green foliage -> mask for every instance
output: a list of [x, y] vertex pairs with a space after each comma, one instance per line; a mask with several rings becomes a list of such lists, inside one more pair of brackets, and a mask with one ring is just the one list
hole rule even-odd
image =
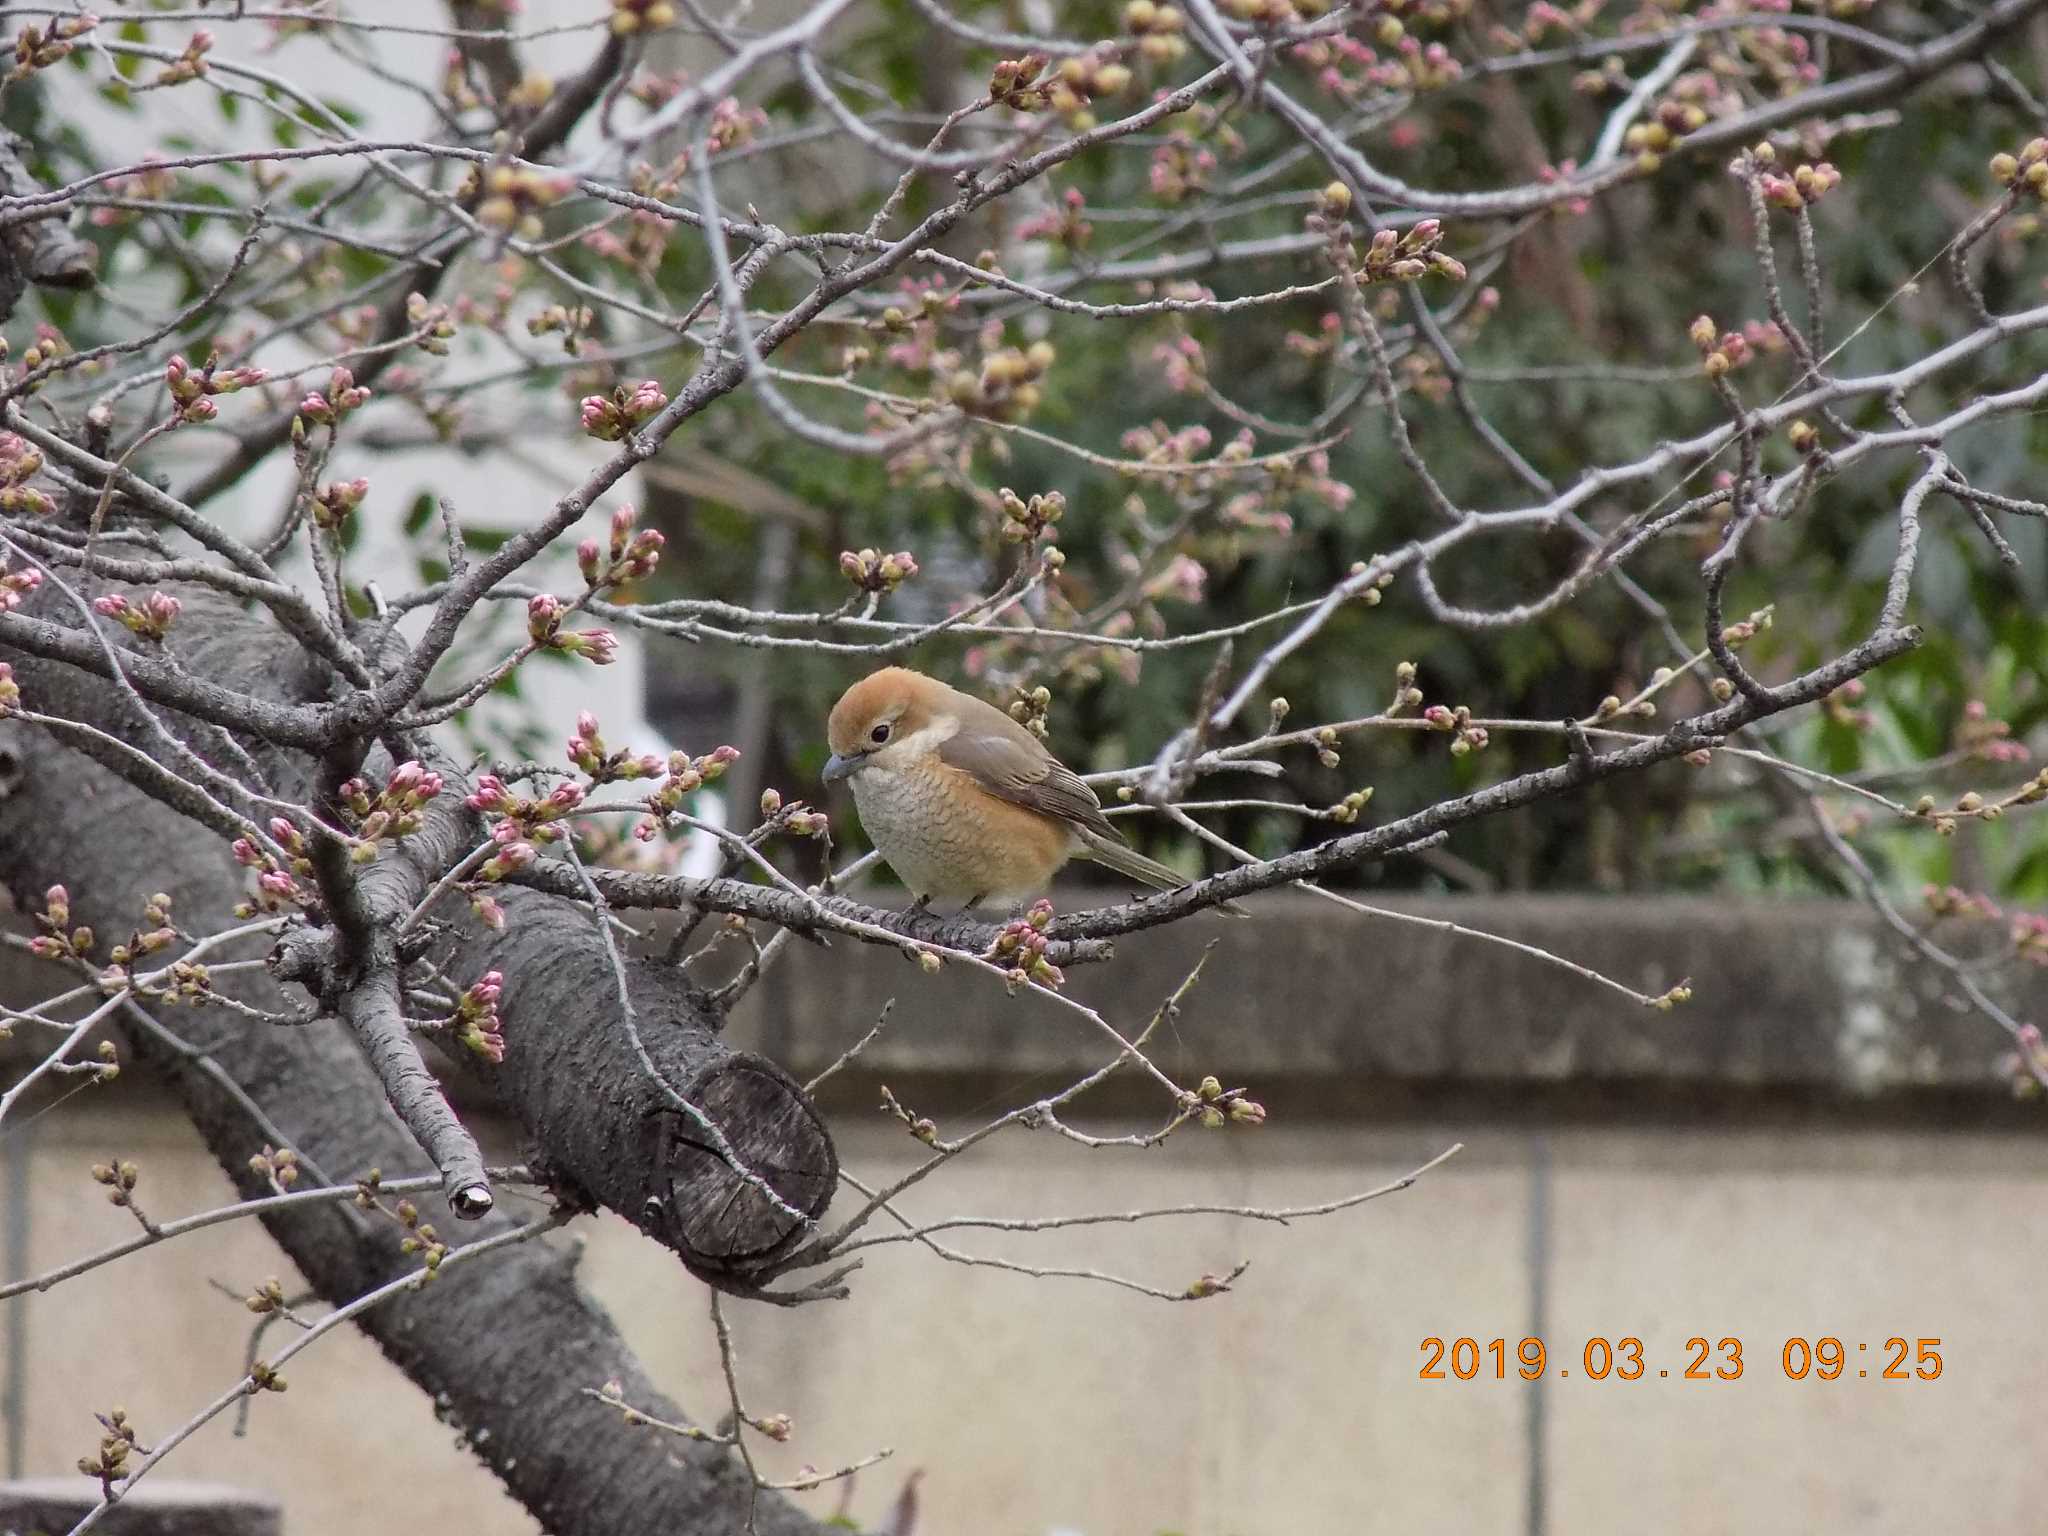
[[[1488, 275], [1500, 306], [1454, 329], [1480, 410], [1536, 471], [1556, 485], [1724, 419], [1684, 334], [1697, 312], [1732, 327], [1766, 318], [1742, 192], [1717, 155], [1672, 159], [1653, 180], [1612, 193], [1586, 216], [1548, 215], [1519, 259]], [[1384, 706], [1396, 661], [1416, 661], [1430, 702], [1467, 705], [1480, 717], [1550, 720], [1588, 713], [1605, 693], [1627, 696], [1673, 659], [1645, 611], [1608, 583], [1517, 628], [1465, 631], [1430, 621], [1404, 580], [1378, 608], [1351, 607], [1270, 679], [1302, 720], [1351, 719]], [[1846, 179], [1814, 217], [1827, 278], [1828, 336], [1857, 335], [1835, 366], [1855, 373], [1899, 366], [1968, 328], [1965, 313], [1922, 272], [1985, 193], [1984, 160], [2032, 130], [2004, 105], [1959, 113], [1936, 101], [1903, 100], [1898, 130], [1843, 136], [1825, 148]], [[1903, 769], [1948, 751], [1973, 698], [2025, 735], [2048, 707], [2038, 608], [2048, 552], [2031, 527], [2005, 529], [2032, 556], [2017, 575], [2002, 568], [1958, 507], [1932, 504], [1914, 611], [1931, 643], [1872, 679], [1867, 728], [1826, 715], [1771, 736], [1795, 758], [1839, 775]], [[834, 548], [869, 545], [951, 550], [978, 565], [984, 591], [1009, 569], [989, 511], [965, 486], [1063, 492], [1072, 510], [1059, 531], [1069, 593], [1113, 592], [1131, 481], [1030, 438], [986, 433], [968, 471], [889, 483], [877, 466], [800, 444], [750, 406], [726, 419], [723, 450], [827, 512], [827, 532], [807, 539], [790, 607], [835, 604]], [[1506, 883], [1833, 888], [1807, 842], [1697, 770], [1674, 765], [1648, 785], [1540, 807], [1458, 832], [1453, 851]], [[1112, 459], [1133, 425], [1205, 426], [1220, 445], [1236, 428], [1224, 409], [1165, 387], [1153, 350], [1191, 334], [1230, 400], [1261, 417], [1306, 424], [1360, 378], [1288, 349], [1288, 332], [1315, 334], [1329, 295], [1217, 317], [1098, 321], [1057, 316], [1046, 333], [1059, 352], [1030, 425]], [[1202, 532], [1185, 542], [1209, 573], [1202, 605], [1153, 604], [1172, 630], [1240, 623], [1330, 588], [1355, 561], [1400, 548], [1438, 526], [1369, 396], [1339, 418], [1329, 474], [1358, 494], [1340, 509], [1303, 494], [1286, 502], [1294, 532], [1269, 542]], [[1776, 623], [1749, 654], [1767, 672], [1830, 655], [1876, 614], [1908, 463], [1833, 481], [1808, 515], [1755, 531], [1731, 598], [1733, 615], [1775, 603]], [[1055, 687], [1054, 742], [1072, 761], [1103, 766], [1146, 758], [1188, 718], [1211, 660], [1206, 649], [1150, 653], [1136, 664], [1097, 652], [938, 640], [903, 660], [978, 682], [994, 698], [1043, 681]], [[1559, 760], [1556, 739], [1497, 733], [1484, 752], [1453, 763], [1441, 736], [1403, 731], [1349, 738], [1336, 771], [1304, 752], [1283, 755], [1285, 781], [1213, 780], [1213, 790], [1328, 804], [1359, 783], [1377, 786], [1374, 814], [1398, 815], [1456, 790]], [[1526, 156], [1487, 121], [1483, 88], [1438, 92], [1398, 120], [1418, 130], [1405, 152], [1367, 134], [1369, 156], [1393, 173], [1444, 190], [1481, 189], [1526, 176]], [[1575, 569], [1586, 546], [1560, 529], [1472, 542], [1434, 572], [1449, 601], [1488, 610], [1535, 598]], [[1462, 506], [1513, 507], [1543, 498], [1478, 441], [1427, 371], [1402, 406], [1445, 491]], [[1702, 635], [1698, 561], [1712, 543], [1688, 533], [1644, 550], [1627, 571], [1692, 645]], [[705, 507], [693, 521], [692, 591], [742, 591], [759, 523]], [[812, 723], [865, 662], [831, 658], [776, 669], [791, 762], [809, 764]], [[1517, 87], [1551, 159], [1595, 138], [1613, 99], [1580, 96], [1559, 79]], [[1140, 155], [1092, 153], [1061, 169], [1051, 190], [1078, 189], [1088, 210], [1151, 206]], [[1958, 460], [1979, 484], [2024, 488], [2040, 420], [1959, 441]], [[923, 34], [894, 24], [873, 29], [856, 55], [907, 103], [927, 80]], [[2008, 878], [2035, 878], [2048, 863], [2024, 815], [1962, 836]], [[1880, 845], [1903, 879], [1936, 878], [1956, 845], [1909, 825]], [[1301, 832], [1252, 811], [1213, 819], [1223, 834], [1270, 850]], [[1277, 238], [1301, 229], [1299, 201], [1231, 221], [1226, 239]], [[1791, 358], [1775, 353], [1739, 376], [1746, 398], [1768, 401], [1797, 383]], [[2015, 377], [2027, 363], [2005, 356], [1991, 376], [1944, 378], [1929, 410]], [[1776, 255], [1795, 317], [1806, 315], [1790, 221], [1778, 215]], [[1205, 278], [1223, 298], [1274, 286], [1273, 270], [1233, 268]], [[1070, 6], [1060, 20], [1074, 36], [1113, 32], [1118, 7]], [[1963, 761], [1944, 771], [1957, 782], [2024, 778], [2021, 770]], [[2013, 290], [2025, 245], [1995, 251], [1988, 283]], [[1260, 118], [1239, 120], [1252, 166], [1279, 130]], [[839, 227], [858, 203], [810, 207], [803, 227]], [[1362, 877], [1425, 884], [1440, 877], [1413, 861]], [[1623, 497], [1588, 507], [1601, 529], [1644, 507]], [[1663, 717], [1702, 706], [1703, 690], [1685, 683], [1670, 691]], [[1661, 387], [1600, 375], [1613, 367], [1671, 370]], [[787, 364], [832, 372], [824, 346], [806, 340]], [[1491, 230], [1452, 224], [1451, 249], [1469, 254]], [[1098, 224], [1090, 259], [1113, 255], [1115, 225]], [[1238, 640], [1240, 662], [1280, 633], [1276, 626]], [[1100, 284], [1079, 292], [1099, 302], [1137, 295]], [[829, 416], [836, 398], [815, 390], [804, 404]], [[997, 234], [997, 219], [960, 242], [963, 251]], [[1777, 468], [1795, 461], [1781, 440], [1765, 447]], [[1502, 377], [1518, 370], [1565, 370], [1557, 379]], [[916, 393], [914, 377], [862, 376]], [[959, 319], [949, 339], [972, 346], [971, 321]], [[1850, 412], [1858, 426], [1881, 421], [1876, 405]], [[1628, 851], [1621, 859], [1595, 858], [1594, 842]], [[1312, 186], [1324, 173], [1311, 161], [1295, 184]], [[1424, 284], [1439, 308], [1453, 292]], [[1166, 499], [1139, 490], [1156, 517]], [[1666, 504], [1705, 486], [1671, 487]]]

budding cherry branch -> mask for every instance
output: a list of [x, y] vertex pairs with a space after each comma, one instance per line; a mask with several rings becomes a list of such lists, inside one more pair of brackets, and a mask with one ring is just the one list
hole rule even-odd
[[[1061, 8], [1059, 32], [992, 30], [973, 7], [824, 0], [779, 23], [668, 0], [591, 0], [537, 25], [504, 0], [451, 0], [445, 20], [380, 21], [328, 2], [102, 19], [74, 6], [24, 6], [0, 102], [0, 415], [0, 859], [53, 992], [0, 1024], [49, 1043], [0, 1101], [0, 1127], [38, 1084], [161, 1071], [315, 1291], [376, 1335], [555, 1529], [648, 1530], [679, 1498], [775, 1529], [811, 1528], [755, 1468], [746, 1434], [788, 1435], [786, 1419], [747, 1413], [722, 1316], [730, 1428], [699, 1432], [658, 1393], [560, 1258], [502, 1217], [478, 1146], [427, 1067], [425, 1041], [511, 1108], [562, 1211], [617, 1210], [726, 1294], [789, 1302], [844, 1294], [859, 1249], [907, 1240], [944, 1259], [1200, 1300], [1237, 1276], [1165, 1282], [973, 1255], [934, 1234], [1001, 1224], [910, 1211], [909, 1192], [992, 1134], [1033, 1129], [1104, 1151], [1261, 1123], [1257, 1089], [1163, 1071], [1145, 1044], [1199, 989], [1120, 1021], [1064, 992], [1066, 967], [1113, 962], [1113, 939], [1296, 884], [1374, 924], [1404, 919], [1333, 886], [1493, 880], [1504, 828], [1560, 806], [1543, 858], [1689, 878], [1688, 835], [1765, 886], [1788, 877], [1865, 896], [1998, 1032], [2016, 1081], [2048, 1083], [2048, 1052], [1975, 962], [2042, 963], [2048, 924], [1951, 875], [1950, 844], [1982, 864], [2048, 791], [2025, 763], [2040, 644], [2004, 618], [2043, 560], [2018, 444], [2048, 391], [2031, 252], [2048, 183], [2048, 117], [2022, 57], [2048, 1], [1483, 5], [1473, 0], [1142, 0]], [[1000, 920], [896, 909], [817, 788], [825, 697], [891, 656], [948, 672], [1062, 747], [1125, 827], [1198, 876], [1178, 892]], [[889, 1097], [930, 1158], [885, 1188], [841, 1168], [801, 1084], [721, 1040], [721, 1023], [791, 938], [894, 946], [926, 972], [959, 967], [1101, 1040], [1100, 1070], [955, 1135]], [[463, 752], [454, 733], [538, 666], [606, 667], [632, 642], [681, 670], [745, 678], [750, 737], [658, 752], [586, 710], [551, 760]], [[406, 513], [400, 456], [428, 444], [532, 467], [531, 504], [485, 509], [452, 474]], [[550, 1385], [511, 1422], [476, 1337], [527, 1329]], [[1082, 1130], [1073, 1107], [1112, 1073], [1145, 1079], [1159, 1118], [1129, 1132]], [[426, 1158], [449, 1210], [484, 1234], [459, 1247], [377, 1185]], [[197, 1423], [142, 1457], [122, 1415], [103, 1418], [102, 1512]], [[1908, 217], [1884, 167], [1930, 113], [1947, 124]], [[1677, 796], [1673, 835], [1602, 836], [1625, 794]], [[1650, 993], [1522, 944], [1529, 957], [1666, 1012], [1718, 978]], [[746, 511], [723, 536], [662, 510], [680, 495]], [[663, 851], [696, 837], [716, 847], [720, 873], [683, 876]], [[631, 1112], [575, 1099], [589, 1077], [630, 1084]], [[140, 1173], [117, 1161], [101, 1181], [160, 1240], [134, 1200]], [[1899, 873], [1927, 870], [1924, 922], [1902, 915]], [[371, 538], [409, 540], [409, 571], [371, 560]], [[638, 943], [655, 911], [681, 914], [671, 943]], [[474, 1249], [466, 1282], [424, 1282]], [[1978, 641], [2016, 659], [1971, 671]], [[856, 1214], [822, 1221], [842, 1182]]]

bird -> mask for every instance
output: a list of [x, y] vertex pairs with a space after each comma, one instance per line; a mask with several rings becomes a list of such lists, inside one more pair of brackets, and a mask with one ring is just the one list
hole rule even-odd
[[1092, 790], [1025, 727], [1000, 709], [918, 671], [892, 666], [872, 673], [846, 689], [830, 712], [825, 783], [849, 783], [860, 818], [875, 847], [923, 908], [933, 903], [971, 908], [992, 900], [1016, 909], [1046, 889], [1054, 873], [1074, 857], [1090, 860], [1151, 888], [1170, 891], [1191, 883], [1179, 873], [1131, 848], [1108, 820]]

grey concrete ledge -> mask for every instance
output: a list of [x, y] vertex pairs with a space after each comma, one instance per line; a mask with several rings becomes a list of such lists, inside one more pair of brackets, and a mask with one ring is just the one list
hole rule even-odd
[[[1210, 944], [1214, 951], [1177, 1020], [1154, 1038], [1150, 1054], [1186, 1082], [1211, 1072], [1290, 1112], [1354, 1117], [1437, 1112], [1450, 1099], [1498, 1118], [1572, 1110], [1623, 1118], [1760, 1115], [1778, 1103], [1799, 1114], [1821, 1101], [1850, 1113], [1923, 1114], [1951, 1126], [1960, 1115], [2048, 1133], [2048, 1106], [2014, 1103], [1996, 1064], [2009, 1045], [2000, 1029], [1955, 1000], [1940, 973], [1916, 960], [1866, 907], [1850, 902], [1729, 902], [1711, 898], [1527, 895], [1438, 899], [1374, 898], [1380, 906], [1529, 943], [1653, 995], [1689, 977], [1694, 999], [1666, 1013], [1648, 1009], [1563, 968], [1482, 938], [1347, 911], [1292, 891], [1257, 897], [1248, 921], [1209, 915], [1121, 939], [1113, 963], [1072, 968], [1066, 990], [1128, 1035], [1139, 1029]], [[896, 1002], [885, 1033], [820, 1097], [828, 1113], [873, 1114], [879, 1082], [916, 1089], [958, 1109], [1059, 1087], [1114, 1055], [1114, 1044], [1075, 1013], [955, 966], [931, 978], [893, 951], [838, 939], [829, 950], [791, 944], [734, 1015], [735, 1043], [760, 1048], [802, 1080], [819, 1072], [871, 1027], [885, 1002]], [[0, 996], [19, 1005], [41, 995], [51, 969], [16, 952], [0, 951]], [[2027, 970], [2007, 1003], [2018, 1018], [2044, 1022], [2044, 979]], [[48, 1042], [21, 1027], [0, 1051], [2, 1073]], [[459, 1073], [448, 1086], [465, 1115], [489, 1111]], [[1062, 912], [1113, 900], [1098, 889], [1060, 892]], [[1090, 1105], [1122, 1113], [1115, 1081]]]
[[[1137, 1031], [1211, 943], [1209, 962], [1172, 1029], [1155, 1036], [1152, 1053], [1179, 1073], [1210, 1073], [1258, 1092], [1282, 1084], [1313, 1086], [1326, 1101], [1363, 1091], [1385, 1101], [1405, 1088], [1514, 1089], [1640, 1085], [1645, 1100], [1683, 1104], [1690, 1094], [1788, 1095], [1862, 1103], [1933, 1094], [1978, 1097], [1987, 1105], [2011, 1097], [1995, 1066], [2009, 1041], [1991, 1021], [1955, 1006], [1939, 972], [1915, 959], [1866, 907], [1848, 902], [1766, 903], [1671, 897], [1615, 898], [1543, 895], [1379, 901], [1391, 909], [1527, 942], [1654, 996], [1688, 977], [1694, 998], [1668, 1012], [1645, 1008], [1599, 983], [1496, 942], [1385, 918], [1362, 917], [1298, 892], [1260, 897], [1248, 922], [1207, 916], [1120, 940], [1113, 964], [1072, 969], [1066, 990], [1128, 1034]], [[993, 979], [955, 969], [929, 978], [892, 951], [838, 941], [829, 953], [795, 944], [742, 1004], [732, 1028], [802, 1078], [820, 1071], [871, 1027], [886, 1000], [896, 999], [889, 1025], [832, 1100], [906, 1078], [1000, 1081], [1085, 1070], [1115, 1054], [1102, 1032], [1045, 999], [1007, 997]], [[1062, 912], [1100, 902], [1097, 893], [1065, 892]], [[2012, 999], [2022, 1020], [2040, 991]]]

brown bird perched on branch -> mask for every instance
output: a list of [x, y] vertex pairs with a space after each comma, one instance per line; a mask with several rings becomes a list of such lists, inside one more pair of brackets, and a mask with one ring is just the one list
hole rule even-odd
[[971, 906], [989, 898], [1014, 906], [1045, 890], [1055, 872], [1075, 856], [1093, 861], [1148, 886], [1170, 891], [1190, 883], [1178, 873], [1128, 847], [1085, 782], [1062, 764], [1034, 734], [999, 709], [916, 671], [890, 666], [857, 682], [842, 695], [829, 716], [828, 735], [833, 754], [823, 769], [825, 782], [849, 781], [862, 822], [876, 848], [922, 905], [935, 901]]

